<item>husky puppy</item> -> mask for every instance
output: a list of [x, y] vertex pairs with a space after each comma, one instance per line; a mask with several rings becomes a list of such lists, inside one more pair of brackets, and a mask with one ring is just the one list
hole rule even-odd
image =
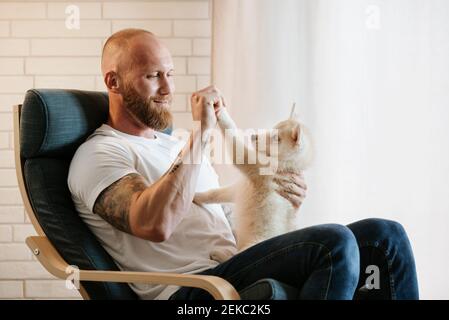
[[[263, 240], [298, 229], [296, 221], [296, 210], [290, 202], [277, 192], [277, 185], [274, 181], [275, 173], [289, 172], [298, 173], [307, 168], [312, 159], [311, 142], [306, 128], [296, 118], [294, 104], [289, 119], [277, 124], [274, 128], [262, 133], [251, 135], [251, 144], [247, 146], [238, 134], [235, 124], [225, 108], [219, 111], [217, 115], [219, 125], [223, 133], [232, 139], [225, 139], [233, 157], [233, 163], [243, 174], [244, 178], [235, 184], [217, 189], [212, 189], [205, 192], [196, 193], [194, 200], [195, 204], [220, 203], [236, 203], [231, 219], [237, 242], [238, 251], [241, 251]], [[214, 251], [210, 253], [211, 259], [222, 263], [232, 257], [232, 253]], [[270, 164], [276, 163], [275, 167], [267, 168], [266, 161], [260, 161], [268, 158]], [[238, 150], [243, 150], [243, 161], [238, 161]], [[252, 155], [254, 161], [248, 161]]]

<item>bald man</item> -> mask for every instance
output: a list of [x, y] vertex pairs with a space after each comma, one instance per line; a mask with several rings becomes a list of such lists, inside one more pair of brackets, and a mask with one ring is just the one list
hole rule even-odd
[[[213, 85], [191, 95], [192, 118], [201, 125], [194, 128], [187, 143], [161, 132], [172, 124], [170, 108], [173, 101], [174, 83], [174, 65], [169, 51], [152, 33], [138, 29], [125, 29], [114, 34], [107, 40], [103, 48], [101, 69], [109, 98], [109, 114], [107, 122], [97, 129], [76, 151], [69, 168], [68, 185], [75, 205], [80, 215], [121, 270], [157, 272], [212, 274], [227, 279], [240, 291], [262, 278], [275, 278], [298, 291], [298, 297], [313, 299], [352, 298], [357, 284], [359, 269], [359, 254], [355, 237], [348, 228], [341, 226], [326, 226], [304, 229], [265, 241], [236, 255], [222, 264], [210, 259], [210, 253], [215, 250], [236, 253], [236, 243], [230, 226], [220, 205], [212, 204], [201, 207], [192, 202], [195, 193], [219, 187], [218, 178], [213, 168], [204, 154], [211, 130], [216, 124], [216, 113], [223, 107], [223, 97]], [[211, 297], [200, 289], [136, 283], [130, 286], [141, 299], [201, 299]], [[301, 176], [285, 175], [279, 178], [280, 193], [298, 208], [304, 199], [306, 186]], [[401, 231], [398, 226], [381, 221], [390, 234]], [[193, 164], [188, 159], [202, 159]]]
[[[208, 130], [216, 125], [214, 106], [218, 110], [221, 104], [221, 97], [217, 89], [212, 86], [192, 94], [191, 102], [193, 119], [202, 125], [194, 130], [188, 142], [184, 144], [177, 139], [161, 132], [172, 124], [170, 108], [173, 100], [174, 84], [174, 65], [169, 50], [152, 33], [137, 29], [126, 29], [112, 35], [104, 45], [101, 68], [109, 99], [109, 116], [107, 122], [97, 129], [77, 151], [70, 165], [68, 183], [74, 203], [81, 216], [122, 270], [187, 273], [195, 273], [215, 267], [218, 263], [210, 259], [209, 254], [214, 248], [236, 252], [235, 238], [220, 205], [209, 205], [207, 210], [192, 203], [195, 192], [203, 191], [219, 186], [216, 173], [208, 161], [203, 155], [208, 137]], [[143, 299], [167, 299], [177, 288], [158, 285], [132, 284], [132, 288]], [[203, 158], [201, 164], [187, 164], [195, 151]], [[289, 198], [297, 207], [303, 199], [289, 191]], [[297, 184], [299, 180], [296, 176], [291, 180]]]

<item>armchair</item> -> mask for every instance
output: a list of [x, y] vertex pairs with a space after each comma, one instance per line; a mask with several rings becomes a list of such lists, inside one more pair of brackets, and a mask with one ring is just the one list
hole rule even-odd
[[134, 299], [138, 298], [127, 283], [138, 282], [197, 287], [206, 290], [216, 299], [286, 299], [296, 294], [290, 287], [272, 279], [262, 279], [239, 293], [227, 280], [215, 276], [121, 271], [114, 262], [79, 216], [72, 202], [66, 180], [71, 159], [79, 145], [98, 127], [107, 120], [108, 108], [107, 93], [75, 90], [51, 89], [32, 89], [27, 92], [23, 104], [14, 107], [14, 128], [16, 171], [20, 189], [26, 211], [38, 235], [26, 238], [26, 243], [38, 260], [50, 274], [65, 280], [71, 275], [69, 265], [77, 266], [80, 283], [79, 292], [84, 299]]

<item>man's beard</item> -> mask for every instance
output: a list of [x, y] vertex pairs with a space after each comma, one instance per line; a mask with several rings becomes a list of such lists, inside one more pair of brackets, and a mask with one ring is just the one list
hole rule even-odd
[[142, 98], [137, 92], [132, 85], [125, 85], [123, 95], [122, 93], [125, 108], [139, 121], [150, 128], [160, 131], [172, 125], [172, 115], [168, 108], [156, 106], [153, 100], [162, 100], [167, 101], [170, 106], [172, 100], [171, 96], [163, 98], [151, 97], [148, 99]]

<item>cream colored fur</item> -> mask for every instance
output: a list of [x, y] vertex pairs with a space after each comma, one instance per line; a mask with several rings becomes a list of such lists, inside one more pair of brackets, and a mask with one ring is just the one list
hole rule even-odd
[[[293, 110], [289, 119], [280, 123], [267, 133], [258, 135], [256, 140], [253, 136], [255, 149], [247, 145], [238, 137], [237, 126], [224, 108], [218, 115], [218, 123], [223, 132], [230, 133], [233, 139], [229, 141], [232, 145], [227, 146], [233, 151], [233, 162], [243, 174], [244, 178], [236, 184], [216, 189], [212, 189], [195, 195], [194, 202], [198, 204], [205, 203], [218, 203], [235, 202], [235, 208], [232, 215], [232, 222], [239, 252], [257, 243], [272, 237], [294, 230], [298, 229], [296, 221], [296, 210], [289, 201], [276, 192], [277, 185], [274, 181], [275, 174], [262, 175], [260, 171], [265, 166], [259, 161], [253, 164], [248, 164], [248, 157], [251, 152], [256, 152], [259, 160], [259, 155], [269, 156], [273, 159], [277, 158], [277, 166], [274, 170], [276, 174], [286, 171], [298, 173], [306, 168], [311, 160], [311, 145], [309, 137], [304, 126], [294, 119]], [[231, 257], [232, 253], [211, 251], [211, 258], [222, 263]], [[238, 147], [244, 150], [244, 163], [237, 163], [236, 151]], [[275, 149], [274, 144], [279, 139], [277, 152], [272, 153]], [[268, 143], [260, 143], [264, 138], [268, 139]]]

